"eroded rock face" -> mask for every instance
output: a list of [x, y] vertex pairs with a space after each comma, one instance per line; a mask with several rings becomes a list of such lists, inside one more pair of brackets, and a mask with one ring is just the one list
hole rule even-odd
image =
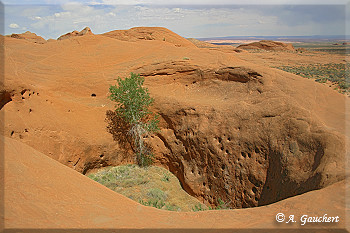
[[89, 27], [85, 27], [84, 29], [79, 32], [80, 31], [75, 30], [72, 32], [67, 33], [59, 37], [57, 40], [61, 40], [68, 39], [72, 37], [78, 36], [89, 35], [93, 35], [93, 34], [90, 28]]
[[7, 35], [7, 37], [11, 37], [11, 38], [27, 40], [27, 41], [40, 44], [44, 44], [48, 42], [43, 38], [42, 37], [37, 35], [34, 33], [27, 31], [27, 32], [19, 34], [15, 34]]
[[157, 109], [162, 118], [162, 130], [154, 137], [149, 139], [155, 151], [159, 163], [167, 166], [180, 180], [185, 190], [210, 205], [216, 206], [220, 199], [233, 208], [244, 208], [269, 204], [280, 200], [312, 190], [321, 188], [344, 178], [343, 157], [345, 153], [344, 138], [337, 133], [325, 129], [321, 124], [314, 120], [306, 110], [290, 103], [286, 97], [272, 98], [266, 98], [269, 94], [262, 75], [250, 69], [243, 67], [224, 67], [213, 70], [207, 69], [197, 66], [187, 66], [181, 63], [155, 64], [138, 69], [143, 76], [161, 79], [171, 79], [181, 75], [181, 81], [189, 87], [196, 85], [203, 92], [223, 92], [231, 93], [223, 103], [219, 101], [202, 100], [194, 104], [166, 99], [157, 98]]
[[[344, 154], [343, 141], [335, 134], [316, 130], [310, 119], [301, 119], [297, 116], [293, 116], [291, 110], [283, 109], [282, 116], [265, 116], [261, 113], [256, 117], [243, 118], [234, 113], [204, 108], [191, 107], [162, 110], [161, 116], [168, 123], [168, 128], [161, 131], [158, 136], [161, 140], [156, 141], [154, 146], [162, 156], [171, 171], [179, 176], [185, 189], [190, 193], [212, 204], [216, 204], [219, 198], [227, 202], [234, 208], [249, 207], [267, 204], [311, 190], [321, 188], [343, 177], [335, 171], [328, 173], [327, 169], [342, 161], [337, 153]], [[246, 109], [248, 115], [257, 114], [253, 109]]]
[[177, 75], [186, 76], [181, 81], [191, 80], [195, 82], [207, 80], [212, 79], [227, 81], [232, 81], [236, 82], [245, 83], [252, 81], [256, 81], [260, 82], [260, 74], [248, 68], [244, 67], [221, 67], [216, 69], [204, 68], [194, 64], [191, 64], [185, 61], [175, 61], [177, 62], [154, 63], [147, 66], [138, 68], [135, 72], [139, 73], [141, 76], [145, 77], [165, 75], [168, 76], [173, 75], [176, 77]]
[[[89, 122], [101, 122], [104, 126], [100, 131], [87, 129], [92, 133], [85, 132], [85, 137], [76, 134], [75, 128], [82, 122], [79, 120], [84, 118], [79, 110], [64, 106], [63, 110], [58, 102], [32, 88], [19, 88], [17, 89], [4, 89], [0, 90], [0, 111], [6, 111], [8, 118], [12, 117], [12, 121], [7, 123], [3, 133], [9, 137], [29, 144], [41, 149], [46, 155], [75, 170], [83, 174], [92, 169], [134, 162], [133, 155], [130, 144], [122, 144], [122, 140], [105, 142], [112, 136], [107, 131], [106, 127], [111, 116], [105, 112], [90, 112], [85, 118]], [[88, 127], [81, 127], [79, 132], [83, 131]], [[63, 124], [65, 128], [60, 128]], [[54, 128], [49, 127], [54, 125]], [[114, 128], [111, 128], [110, 133]]]

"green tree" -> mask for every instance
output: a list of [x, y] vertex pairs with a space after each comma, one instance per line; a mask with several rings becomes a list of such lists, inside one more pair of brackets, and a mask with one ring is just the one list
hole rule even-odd
[[147, 88], [143, 87], [144, 78], [137, 74], [131, 73], [131, 76], [126, 78], [123, 81], [119, 76], [117, 79], [117, 85], [110, 86], [109, 90], [111, 94], [109, 97], [111, 100], [116, 102], [116, 106], [115, 113], [130, 126], [129, 133], [133, 139], [136, 155], [137, 163], [141, 166], [149, 166], [152, 162], [153, 154], [146, 144], [145, 146], [144, 137], [159, 130], [158, 123], [159, 123], [158, 116], [149, 111], [149, 107], [153, 104], [154, 100], [150, 96]]

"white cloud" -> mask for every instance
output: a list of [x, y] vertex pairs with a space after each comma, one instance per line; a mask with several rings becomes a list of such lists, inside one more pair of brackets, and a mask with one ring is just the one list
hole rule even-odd
[[61, 5], [61, 6], [64, 11], [71, 11], [84, 10], [92, 8], [93, 7], [89, 7], [89, 6], [82, 3], [76, 2], [70, 2], [66, 3]]
[[113, 12], [110, 12], [106, 15], [110, 16], [114, 16], [113, 17], [117, 15]]
[[99, 2], [93, 1], [90, 3], [97, 5], [130, 5], [145, 4], [149, 4], [150, 2], [151, 1], [134, 0], [103, 0]]
[[29, 16], [28, 18], [32, 20], [40, 20], [43, 19], [39, 16]]
[[[335, 5], [333, 4], [342, 5], [346, 5], [348, 2], [348, 0], [166, 0], [168, 1], [160, 0], [75, 0], [90, 5], [133, 5], [137, 4], [164, 5], [166, 4], [171, 5], [233, 5], [237, 4], [252, 5], [265, 5], [276, 4], [281, 5], [285, 4], [310, 5]], [[38, 4], [36, 5], [45, 4], [59, 4], [70, 3], [70, 0], [3, 0], [2, 2], [6, 5], [33, 4]]]
[[333, 4], [346, 5], [348, 2], [348, 0], [289, 0], [232, 0], [166, 0], [166, 4], [164, 0], [104, 0], [96, 1], [92, 0], [89, 4], [99, 5], [97, 4], [106, 5], [134, 5], [138, 4], [157, 5], [166, 5], [164, 4], [171, 5], [237, 5], [241, 4], [246, 5], [269, 5], [274, 4], [281, 5], [286, 4], [299, 5], [326, 5], [330, 4], [335, 5]]
[[[56, 38], [61, 35], [74, 30], [80, 30], [87, 26], [88, 26], [92, 29], [93, 33], [95, 29], [99, 31], [99, 33], [104, 32], [103, 29], [108, 32], [107, 27], [111, 30], [116, 29], [116, 23], [111, 20], [112, 16], [117, 16], [117, 14], [113, 11], [113, 7], [105, 8], [107, 7], [94, 7], [85, 5], [80, 3], [75, 2], [65, 4], [45, 16], [40, 16], [40, 20], [36, 20], [30, 24], [30, 27], [34, 29], [34, 31], [42, 31], [46, 30], [45, 33], [50, 35], [48, 36], [52, 38]], [[37, 19], [34, 16], [33, 19]]]
[[11, 23], [10, 25], [9, 23], [9, 27], [13, 29], [16, 29], [20, 27], [19, 25], [15, 23]]
[[[177, 4], [173, 7], [161, 5], [140, 5], [136, 6], [124, 5], [87, 5], [77, 2], [70, 2], [60, 5], [40, 7], [14, 7], [10, 8], [4, 13], [12, 17], [6, 17], [7, 22], [17, 22], [19, 25], [12, 27], [9, 25], [6, 32], [18, 32], [18, 28], [22, 29], [24, 26], [30, 30], [46, 38], [56, 38], [61, 35], [74, 30], [80, 30], [87, 26], [91, 28], [94, 33], [98, 34], [117, 29], [127, 29], [138, 26], [158, 26], [165, 27], [185, 37], [206, 37], [240, 35], [282, 35], [293, 34], [297, 35], [306, 34], [324, 34], [321, 29], [334, 28], [335, 34], [338, 27], [330, 20], [330, 24], [325, 27], [325, 23], [317, 23], [320, 18], [307, 16], [310, 15], [305, 7], [293, 8], [287, 10], [282, 7], [274, 5], [261, 7], [260, 6], [220, 6], [214, 5], [203, 6], [185, 5]], [[117, 2], [114, 0], [94, 0], [96, 4], [109, 2], [110, 3]], [[141, 0], [122, 0], [117, 3], [141, 2]], [[142, 0], [142, 4], [146, 1], [157, 3], [161, 3], [161, 0]], [[295, 18], [299, 18], [303, 23], [296, 26], [295, 22]], [[330, 11], [329, 17], [334, 17], [338, 11]], [[313, 12], [324, 17], [324, 14], [317, 13], [318, 9]], [[178, 0], [180, 4], [189, 0]], [[209, 0], [202, 0], [204, 4], [209, 2]], [[217, 0], [221, 3], [227, 0]], [[292, 24], [287, 24], [284, 22], [292, 22]], [[195, 4], [198, 0], [193, 0]], [[297, 17], [294, 13], [298, 13]]]

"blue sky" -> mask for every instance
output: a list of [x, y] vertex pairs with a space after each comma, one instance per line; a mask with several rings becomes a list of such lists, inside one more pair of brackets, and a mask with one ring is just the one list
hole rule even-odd
[[240, 36], [252, 36], [256, 35], [267, 36], [318, 35], [341, 35], [346, 34], [345, 28], [350, 4], [346, 5], [347, 1], [341, 0], [326, 1], [304, 0], [272, 0], [264, 1], [252, 0], [248, 1], [240, 0], [172, 0], [168, 1], [156, 0], [99, 0], [81, 1], [53, 0], [5, 0], [5, 34], [18, 33], [30, 31], [42, 36], [46, 39], [51, 38], [56, 38], [65, 33], [75, 30], [80, 30], [88, 26], [97, 34], [118, 29], [126, 29], [138, 26], [158, 26], [165, 27], [185, 37], [200, 38], [205, 37]]

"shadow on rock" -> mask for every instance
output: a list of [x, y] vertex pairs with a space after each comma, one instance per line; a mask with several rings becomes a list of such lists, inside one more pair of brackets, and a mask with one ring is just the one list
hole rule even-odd
[[130, 134], [128, 133], [131, 126], [127, 123], [119, 116], [113, 111], [111, 110], [107, 110], [106, 113], [106, 117], [105, 121], [107, 122], [107, 131], [112, 134], [114, 140], [119, 143], [119, 145], [123, 148], [131, 148], [132, 146], [132, 138]]

